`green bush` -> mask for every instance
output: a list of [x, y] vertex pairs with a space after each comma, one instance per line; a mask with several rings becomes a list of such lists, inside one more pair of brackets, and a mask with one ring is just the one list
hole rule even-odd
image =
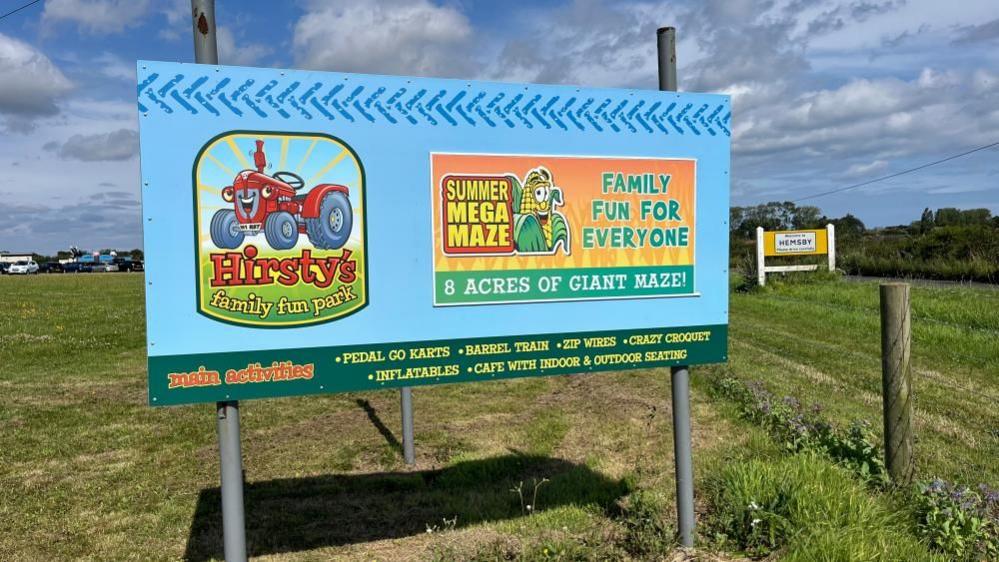
[[707, 525], [721, 542], [758, 559], [778, 552], [781, 560], [903, 561], [908, 562], [943, 560], [927, 551], [926, 547], [909, 530], [901, 519], [887, 507], [880, 496], [872, 496], [843, 469], [813, 454], [798, 454], [775, 461], [750, 460], [731, 464], [707, 481], [706, 490], [713, 509]]
[[999, 560], [999, 492], [992, 491], [985, 485], [980, 485], [978, 491], [948, 483], [938, 479], [921, 487], [917, 502], [917, 511], [920, 533], [936, 548], [959, 560]]
[[867, 482], [874, 485], [884, 485], [888, 480], [880, 446], [868, 424], [862, 421], [854, 421], [845, 431], [832, 425], [821, 417], [821, 409], [817, 404], [806, 410], [795, 397], [789, 396], [779, 399], [758, 382], [745, 383], [733, 377], [723, 376], [712, 380], [711, 387], [713, 392], [735, 402], [738, 406], [741, 417], [763, 427], [774, 440], [790, 452], [801, 452], [805, 451], [822, 454], [847, 468]]
[[898, 232], [890, 231], [869, 234], [861, 238], [841, 244], [838, 261], [839, 267], [850, 273], [877, 276], [928, 278], [933, 279], [973, 281], [999, 283], [999, 229], [985, 224], [939, 226], [923, 232], [905, 231]]
[[999, 262], [982, 259], [949, 259], [939, 258], [923, 260], [898, 256], [874, 256], [857, 253], [848, 253], [841, 256], [838, 261], [839, 268], [851, 274], [890, 277], [917, 278], [994, 283], [999, 283]]

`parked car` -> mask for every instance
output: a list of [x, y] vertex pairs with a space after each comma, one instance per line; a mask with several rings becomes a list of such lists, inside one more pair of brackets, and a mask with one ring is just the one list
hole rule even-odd
[[0, 274], [7, 274], [9, 268], [11, 264], [8, 262], [0, 262]]
[[129, 258], [115, 258], [113, 262], [117, 267], [117, 271], [124, 272], [135, 272], [144, 270], [144, 263], [140, 260], [133, 260]]
[[37, 274], [39, 270], [38, 264], [32, 260], [20, 260], [11, 265], [8, 271], [9, 274]]
[[39, 273], [63, 273], [63, 265], [58, 262], [47, 262], [39, 264]]

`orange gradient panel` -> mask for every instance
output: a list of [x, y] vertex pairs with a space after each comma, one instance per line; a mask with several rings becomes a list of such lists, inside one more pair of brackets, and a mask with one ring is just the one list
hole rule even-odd
[[[693, 265], [695, 252], [695, 192], [696, 162], [692, 160], [636, 158], [451, 154], [432, 154], [431, 167], [435, 271], [456, 271], [638, 266]], [[563, 214], [569, 225], [571, 246], [571, 254], [565, 255], [560, 251], [552, 255], [513, 255], [463, 256], [445, 255], [443, 251], [441, 210], [441, 179], [447, 175], [515, 175], [522, 183], [529, 171], [540, 166], [547, 168], [551, 173], [554, 186], [562, 189], [564, 204], [554, 209]], [[657, 228], [689, 227], [688, 245], [683, 247], [583, 248], [583, 227], [623, 227], [636, 228]], [[662, 173], [671, 176], [666, 193], [604, 193], [602, 176], [606, 171], [629, 175], [652, 174], [655, 179]], [[650, 216], [643, 220], [640, 214], [641, 200], [674, 200], [680, 204], [680, 221], [656, 221]], [[628, 220], [608, 220], [604, 215], [594, 220], [592, 202], [599, 199], [609, 202], [630, 201], [630, 216]]]

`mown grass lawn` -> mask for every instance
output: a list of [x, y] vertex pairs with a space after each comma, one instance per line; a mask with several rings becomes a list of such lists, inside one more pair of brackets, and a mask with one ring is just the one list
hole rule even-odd
[[[406, 468], [400, 456], [398, 394], [389, 391], [242, 403], [248, 537], [252, 555], [276, 559], [451, 560], [517, 557], [528, 559], [657, 559], [677, 555], [669, 541], [674, 514], [668, 372], [634, 372], [420, 388], [415, 394], [418, 465]], [[221, 557], [218, 469], [213, 406], [147, 407], [141, 274], [0, 277], [0, 559], [201, 560]], [[786, 456], [759, 430], [738, 419], [732, 406], [708, 395], [706, 378], [721, 372], [763, 382], [774, 391], [821, 403], [837, 421], [861, 416], [880, 426], [877, 285], [791, 285], [731, 297], [731, 364], [695, 370], [693, 397], [695, 468], [700, 490], [725, 479], [727, 468], [744, 463], [783, 463]], [[914, 313], [919, 475], [996, 484], [999, 423], [996, 410], [999, 292], [915, 288]], [[733, 557], [713, 551], [712, 508], [707, 492], [698, 494], [704, 559]], [[893, 510], [890, 499], [872, 495], [870, 511], [879, 522]], [[896, 521], [890, 533], [913, 540], [906, 523]], [[841, 483], [842, 494], [863, 494], [863, 488]]]
[[[852, 419], [868, 419], [877, 433], [881, 433], [881, 384], [879, 298], [877, 283], [802, 282], [800, 277], [796, 283], [781, 283], [747, 293], [735, 292], [731, 298], [731, 353], [728, 367], [742, 379], [763, 381], [773, 392], [820, 404], [831, 419], [842, 422]], [[912, 289], [912, 354], [918, 475], [924, 479], [936, 476], [967, 483], [999, 483], [999, 290], [955, 287], [930, 287], [916, 284]]]

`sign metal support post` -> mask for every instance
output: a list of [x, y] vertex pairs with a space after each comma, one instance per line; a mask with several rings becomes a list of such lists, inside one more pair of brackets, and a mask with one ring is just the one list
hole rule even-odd
[[240, 436], [239, 405], [237, 401], [216, 402], [221, 474], [221, 490], [224, 552], [225, 560], [229, 562], [247, 561], [243, 489], [243, 477]]
[[415, 465], [415, 459], [414, 431], [413, 418], [412, 387], [402, 387], [400, 393], [402, 425], [402, 437], [404, 461], [406, 465]]
[[[238, 401], [221, 401], [216, 403], [217, 419], [217, 431], [219, 443], [224, 555], [226, 562], [245, 562], [247, 558], [243, 489], [243, 473], [241, 452], [239, 406]], [[191, 0], [195, 59], [197, 63], [218, 65], [218, 58], [214, 0]]]
[[[685, 547], [693, 547], [695, 526], [693, 480], [689, 374], [689, 366], [682, 365], [671, 367], [671, 378], [674, 454], [675, 463], [677, 511], [680, 543]], [[672, 27], [665, 27], [657, 30], [659, 91], [677, 91], [676, 55], [676, 30]]]

